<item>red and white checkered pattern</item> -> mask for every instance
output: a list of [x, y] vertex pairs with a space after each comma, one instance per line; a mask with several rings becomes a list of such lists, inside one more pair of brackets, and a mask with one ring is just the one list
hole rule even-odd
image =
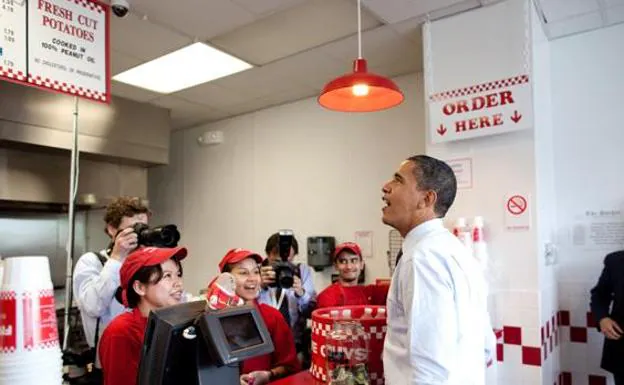
[[67, 1], [72, 2], [78, 5], [80, 5], [93, 11], [98, 11], [96, 12], [101, 13], [105, 12], [105, 10], [103, 6], [99, 4], [89, 0], [69, 0]]
[[310, 372], [315, 378], [319, 378], [323, 381], [327, 381], [326, 373], [325, 369], [313, 363], [312, 363], [310, 368]]
[[430, 96], [430, 100], [436, 102], [448, 99], [455, 98], [498, 89], [517, 85], [529, 82], [529, 76], [525, 74], [506, 79], [489, 82], [458, 89], [437, 93]]
[[44, 289], [39, 291], [39, 296], [42, 297], [52, 297], [54, 296], [54, 292], [53, 289]]
[[557, 385], [596, 385], [607, 385], [607, 377], [602, 375], [598, 375], [588, 374], [590, 375], [576, 373], [566, 372], [561, 372], [559, 375], [558, 382], [553, 385]]
[[78, 95], [95, 100], [106, 101], [106, 94], [96, 91], [75, 86], [64, 82], [62, 83], [56, 80], [52, 80], [48, 78], [43, 78], [40, 76], [29, 74], [28, 77], [28, 82], [40, 86], [50, 88], [56, 90]]
[[14, 71], [13, 68], [7, 68], [0, 66], [0, 76], [3, 76], [8, 78], [22, 81], [26, 80], [27, 77], [25, 73], [21, 71]]
[[0, 291], [0, 300], [13, 300], [17, 298], [17, 296], [15, 292], [13, 291]]

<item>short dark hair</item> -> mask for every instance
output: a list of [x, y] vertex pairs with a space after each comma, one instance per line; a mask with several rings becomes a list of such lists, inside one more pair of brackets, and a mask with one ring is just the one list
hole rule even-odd
[[[163, 277], [163, 271], [161, 266], [159, 263], [158, 265], [141, 267], [131, 278], [126, 289], [126, 294], [129, 308], [137, 308], [141, 298], [138, 293], [134, 290], [133, 285], [134, 281], [138, 281], [144, 284], [157, 284]], [[173, 259], [176, 263], [179, 269], [180, 275], [181, 277], [183, 273], [182, 265], [178, 259], [174, 257]]]
[[434, 211], [438, 217], [443, 218], [455, 200], [457, 189], [457, 182], [454, 172], [448, 164], [438, 159], [424, 155], [417, 155], [406, 159], [414, 164], [414, 172], [419, 188], [423, 190], [431, 190], [437, 193], [437, 200], [435, 204]]
[[[268, 255], [272, 253], [279, 253], [279, 233], [273, 233], [268, 239], [266, 243], [265, 249], [265, 253]], [[295, 255], [299, 254], [299, 249], [298, 242], [293, 234], [292, 241], [292, 247], [294, 250]]]
[[104, 222], [108, 225], [118, 228], [124, 217], [132, 217], [138, 214], [150, 214], [149, 208], [142, 202], [140, 198], [134, 197], [123, 196], [117, 198], [107, 206], [104, 218]]

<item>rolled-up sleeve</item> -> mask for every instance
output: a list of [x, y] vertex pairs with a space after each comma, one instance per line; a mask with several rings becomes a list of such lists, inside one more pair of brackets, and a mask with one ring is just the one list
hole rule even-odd
[[409, 343], [408, 348], [411, 379], [409, 383], [413, 385], [421, 385], [444, 384], [448, 381], [450, 374], [456, 365], [456, 356], [451, 347], [457, 345], [458, 327], [457, 312], [454, 299], [454, 291], [451, 276], [442, 263], [436, 264], [426, 260], [426, 256], [417, 254], [409, 262], [402, 272], [400, 291], [404, 304], [409, 304], [405, 309]]

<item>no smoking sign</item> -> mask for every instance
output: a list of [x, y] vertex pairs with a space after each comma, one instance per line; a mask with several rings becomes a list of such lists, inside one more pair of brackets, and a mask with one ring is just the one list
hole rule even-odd
[[530, 209], [530, 202], [528, 194], [518, 193], [520, 194], [510, 194], [505, 197], [505, 204], [504, 208], [505, 212], [505, 225], [508, 230], [526, 230], [530, 229], [531, 222]]

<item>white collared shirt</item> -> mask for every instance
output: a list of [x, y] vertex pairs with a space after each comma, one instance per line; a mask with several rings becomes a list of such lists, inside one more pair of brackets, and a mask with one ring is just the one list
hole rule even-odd
[[100, 318], [99, 332], [100, 338], [103, 331], [113, 318], [125, 311], [124, 307], [114, 297], [116, 291], [120, 284], [120, 274], [121, 262], [110, 258], [103, 250], [102, 253], [108, 259], [103, 266], [97, 255], [91, 251], [81, 256], [76, 264], [73, 276], [73, 293], [79, 309], [86, 339], [90, 347], [93, 347], [97, 323], [97, 319]]
[[441, 219], [434, 219], [417, 226], [408, 233], [403, 244], [403, 255], [393, 274], [387, 302], [387, 332], [383, 353], [384, 369], [387, 385], [483, 385], [485, 381], [485, 348], [487, 317], [487, 292], [486, 285], [481, 268], [464, 245], [444, 227]]

